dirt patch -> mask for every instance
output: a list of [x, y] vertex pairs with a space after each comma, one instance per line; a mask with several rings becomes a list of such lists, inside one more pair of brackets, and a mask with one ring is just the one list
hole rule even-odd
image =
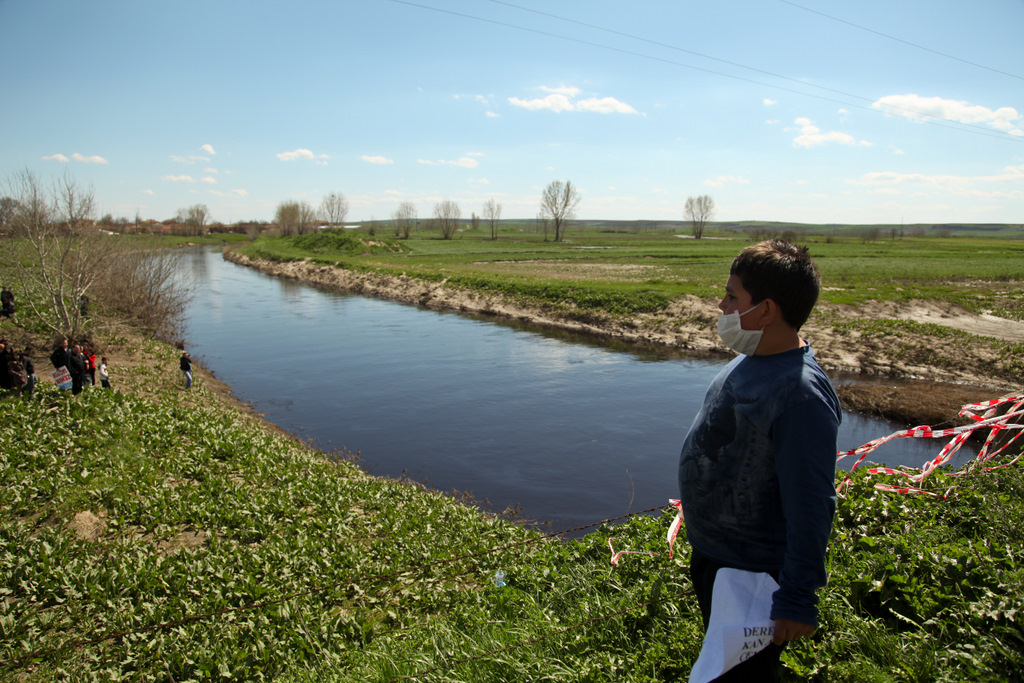
[[89, 511], [83, 511], [76, 514], [68, 524], [68, 528], [79, 538], [86, 541], [95, 541], [101, 537], [106, 528], [106, 523], [101, 517]]
[[934, 428], [948, 428], [968, 424], [973, 420], [957, 415], [963, 406], [996, 398], [991, 392], [982, 389], [936, 382], [905, 381], [898, 383], [837, 383], [836, 390], [845, 407], [853, 411], [890, 420], [910, 426], [928, 425]]
[[[888, 417], [909, 424], [931, 424], [955, 419], [961, 405], [1019, 391], [1024, 379], [1003, 370], [1007, 351], [993, 341], [1024, 342], [1024, 324], [987, 315], [978, 315], [952, 305], [929, 302], [901, 306], [877, 304], [862, 307], [821, 305], [800, 333], [810, 341], [823, 368], [836, 375], [851, 375], [865, 380], [863, 389], [844, 388], [844, 404], [851, 410]], [[487, 294], [401, 276], [364, 273], [304, 262], [277, 263], [253, 260], [228, 250], [224, 258], [272, 274], [330, 288], [430, 307], [512, 319], [636, 344], [666, 347], [697, 355], [731, 356], [719, 341], [716, 331], [718, 311], [714, 303], [692, 296], [681, 297], [656, 314], [639, 314], [627, 318], [590, 311], [575, 311], [566, 307], [533, 305], [497, 294]], [[870, 322], [888, 319], [935, 323], [981, 336], [942, 336], [906, 329], [890, 332], [874, 330]], [[870, 380], [891, 379], [887, 389]]]
[[207, 534], [203, 531], [188, 530], [181, 532], [171, 539], [160, 542], [158, 545], [160, 552], [165, 555], [173, 555], [182, 550], [191, 550], [202, 547], [206, 543]]

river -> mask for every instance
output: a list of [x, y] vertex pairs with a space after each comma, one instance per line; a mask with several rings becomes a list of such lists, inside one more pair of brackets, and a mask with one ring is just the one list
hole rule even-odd
[[[592, 339], [321, 289], [269, 276], [225, 261], [216, 249], [186, 251], [185, 268], [196, 289], [185, 330], [189, 353], [268, 420], [328, 451], [345, 449], [360, 456], [362, 466], [373, 475], [409, 478], [445, 492], [468, 492], [488, 510], [517, 507], [526, 519], [549, 523], [552, 530], [573, 528], [663, 504], [677, 495], [676, 468], [679, 449], [708, 384], [726, 361], [681, 358], [676, 354], [597, 343]], [[942, 448], [936, 441], [900, 439], [871, 454], [875, 462], [919, 466]], [[849, 450], [899, 428], [886, 421], [845, 413], [839, 446]]]

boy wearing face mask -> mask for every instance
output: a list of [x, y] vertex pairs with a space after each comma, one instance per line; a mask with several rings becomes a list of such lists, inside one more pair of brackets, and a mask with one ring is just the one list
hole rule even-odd
[[817, 627], [816, 589], [827, 583], [824, 559], [835, 508], [835, 467], [841, 408], [831, 383], [817, 363], [811, 348], [798, 332], [811, 313], [820, 289], [820, 276], [806, 249], [780, 240], [770, 240], [744, 249], [732, 264], [720, 307], [719, 333], [724, 343], [739, 354], [711, 383], [701, 409], [684, 441], [679, 461], [679, 483], [688, 539], [692, 547], [691, 575], [707, 629], [715, 577], [721, 567], [769, 574], [780, 584], [772, 596], [770, 617], [775, 624], [773, 643], [715, 680], [778, 681], [779, 656], [786, 641], [807, 636]]

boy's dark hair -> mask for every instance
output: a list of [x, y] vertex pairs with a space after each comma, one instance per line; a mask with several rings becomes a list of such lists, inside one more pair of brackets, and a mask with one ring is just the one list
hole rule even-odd
[[743, 249], [732, 263], [730, 274], [739, 277], [743, 287], [751, 296], [751, 303], [755, 304], [771, 298], [779, 308], [786, 323], [798, 330], [808, 318], [817, 300], [820, 289], [820, 275], [806, 248], [778, 239], [771, 239]]

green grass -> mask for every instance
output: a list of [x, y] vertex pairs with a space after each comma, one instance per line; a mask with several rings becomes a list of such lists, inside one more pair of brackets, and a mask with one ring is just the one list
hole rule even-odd
[[[173, 349], [152, 345], [152, 359], [122, 381], [150, 387], [153, 399], [91, 388], [75, 399], [44, 384], [33, 402], [0, 401], [0, 681], [145, 681], [388, 681], [411, 675], [434, 681], [652, 681], [684, 679], [700, 648], [700, 621], [686, 573], [688, 550], [683, 540], [669, 560], [664, 539], [671, 513], [634, 516], [571, 541], [549, 538], [407, 482], [367, 476], [354, 462], [329, 457], [264, 430], [216, 402], [201, 381], [190, 394], [162, 384], [175, 374]], [[954, 481], [937, 476], [934, 490], [959, 485], [950, 500], [876, 493], [862, 471], [841, 503], [829, 557], [831, 584], [822, 594], [822, 626], [813, 640], [787, 649], [785, 680], [848, 681], [1019, 680], [1024, 649], [1024, 623], [1016, 603], [1024, 584], [1020, 559], [1024, 513], [1024, 473], [1015, 466]], [[76, 516], [85, 511], [103, 522], [103, 531], [87, 541], [71, 530]], [[610, 566], [609, 540], [620, 549], [652, 553], [624, 555], [618, 567]], [[507, 572], [507, 587], [491, 585], [496, 569]]]
[[[386, 247], [324, 251], [303, 248], [291, 238], [264, 238], [242, 248], [247, 255], [278, 260], [300, 260], [307, 257], [355, 270], [372, 270], [449, 283], [468, 288], [526, 297], [544, 303], [558, 303], [625, 314], [657, 310], [684, 293], [712, 299], [720, 296], [731, 260], [749, 241], [738, 239], [681, 239], [668, 232], [621, 233], [571, 231], [563, 243], [546, 242], [536, 233], [503, 233], [498, 241], [469, 230], [462, 239], [441, 240], [429, 233], [418, 233], [408, 240], [378, 237], [371, 240]], [[993, 312], [1012, 319], [1024, 320], [1024, 244], [1021, 240], [973, 238], [909, 238], [865, 243], [859, 239], [810, 235], [804, 239], [822, 272], [823, 283], [822, 301], [857, 306], [873, 300], [901, 303], [916, 299], [955, 303], [975, 312]], [[346, 239], [369, 241], [368, 236], [348, 234]]]

